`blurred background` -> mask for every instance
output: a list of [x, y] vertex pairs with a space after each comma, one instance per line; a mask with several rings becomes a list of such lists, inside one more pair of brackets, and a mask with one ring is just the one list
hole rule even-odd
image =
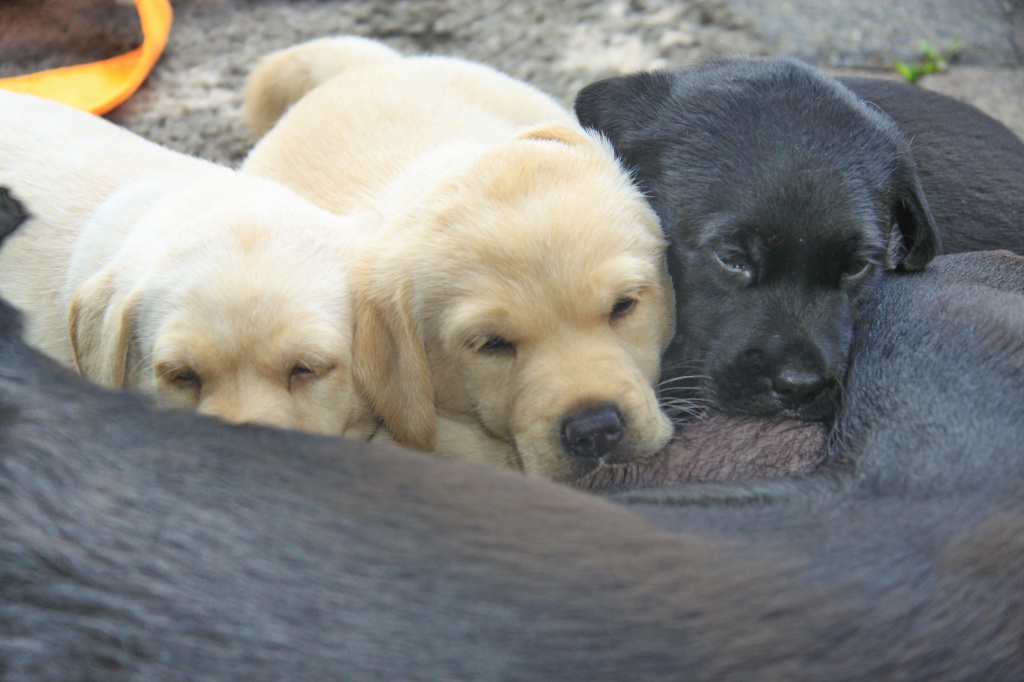
[[[171, 0], [176, 19], [164, 57], [142, 89], [109, 118], [159, 143], [230, 165], [238, 165], [254, 142], [241, 118], [241, 94], [245, 78], [255, 61], [264, 53], [312, 38], [342, 33], [376, 37], [403, 52], [449, 54], [482, 61], [538, 86], [568, 104], [581, 86], [608, 75], [644, 69], [677, 67], [719, 53], [789, 54], [833, 73], [852, 73], [899, 78], [892, 64], [899, 60], [912, 70], [927, 69], [938, 60], [925, 54], [930, 48], [948, 61], [948, 71], [924, 76], [918, 84], [973, 103], [1024, 136], [1024, 0], [883, 0], [868, 3], [833, 0], [553, 0], [543, 1], [469, 0]], [[0, 0], [0, 76], [107, 57], [136, 47], [141, 37], [132, 0]]]

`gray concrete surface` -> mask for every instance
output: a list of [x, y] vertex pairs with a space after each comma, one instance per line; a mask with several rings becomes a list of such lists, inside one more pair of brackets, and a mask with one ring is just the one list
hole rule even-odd
[[[680, 66], [716, 53], [735, 52], [792, 54], [832, 72], [893, 76], [891, 61], [915, 59], [921, 37], [941, 46], [960, 36], [964, 44], [949, 73], [925, 78], [922, 85], [976, 104], [1024, 136], [1024, 0], [885, 0], [874, 2], [841, 2], [837, 0], [574, 0], [570, 1], [428, 0], [174, 0], [175, 22], [166, 54], [142, 90], [110, 118], [147, 137], [174, 148], [235, 166], [254, 142], [241, 119], [241, 88], [253, 61], [269, 51], [318, 36], [349, 33], [378, 37], [402, 51], [452, 54], [486, 62], [538, 86], [569, 103], [580, 86], [607, 75], [642, 69]], [[60, 64], [98, 58], [129, 49], [139, 38], [132, 0], [3, 0], [0, 4], [0, 75], [9, 75]]]

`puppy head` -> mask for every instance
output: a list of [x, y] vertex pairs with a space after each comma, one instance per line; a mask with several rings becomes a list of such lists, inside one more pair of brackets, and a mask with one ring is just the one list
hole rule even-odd
[[648, 456], [667, 442], [671, 426], [658, 407], [652, 386], [659, 372], [659, 355], [671, 336], [673, 300], [665, 268], [665, 243], [654, 215], [601, 143], [574, 129], [553, 126], [529, 130], [515, 140], [480, 153], [472, 162], [393, 216], [394, 238], [385, 233], [360, 264], [360, 282], [366, 287], [358, 306], [356, 332], [356, 376], [398, 441], [458, 457], [477, 458], [479, 453], [458, 452], [458, 443], [433, 442], [437, 415], [472, 425], [511, 452], [509, 464], [530, 473], [570, 481], [602, 464]]
[[649, 197], [670, 240], [669, 265], [676, 289], [678, 329], [664, 360], [664, 391], [682, 404], [699, 405], [709, 400], [730, 412], [827, 420], [835, 412], [852, 330], [852, 313], [883, 269], [922, 269], [939, 250], [938, 236], [907, 142], [892, 122], [837, 82], [791, 59], [724, 58], [668, 73], [648, 73], [611, 79], [587, 87], [577, 96], [576, 111], [582, 123], [606, 134]]
[[320, 229], [334, 217], [314, 215], [316, 222], [298, 224], [275, 207], [256, 205], [246, 209], [226, 203], [186, 229], [179, 228], [175, 240], [156, 237], [176, 233], [167, 221], [176, 215], [156, 209], [114, 262], [76, 288], [70, 308], [69, 327], [76, 364], [83, 375], [108, 386], [130, 388], [153, 394], [164, 406], [188, 408], [233, 422], [249, 422], [366, 438], [377, 426], [368, 407], [355, 391], [351, 377], [351, 310], [345, 266], [347, 254], [333, 242], [330, 230], [344, 229], [343, 225]]

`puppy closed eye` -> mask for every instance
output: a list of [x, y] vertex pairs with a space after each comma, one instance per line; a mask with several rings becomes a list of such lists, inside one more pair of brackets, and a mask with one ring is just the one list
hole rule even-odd
[[161, 372], [162, 378], [176, 388], [184, 390], [198, 390], [202, 383], [198, 373], [187, 367], [171, 369]]
[[868, 279], [875, 270], [875, 264], [866, 258], [854, 258], [847, 264], [842, 273], [842, 281], [851, 283], [858, 282]]
[[323, 377], [330, 373], [334, 369], [334, 365], [326, 365], [322, 366], [312, 365], [303, 361], [299, 361], [293, 366], [290, 372], [288, 382], [289, 386], [289, 390]]
[[504, 337], [497, 335], [487, 335], [479, 339], [476, 343], [476, 349], [479, 353], [496, 355], [501, 354], [509, 354], [514, 353], [515, 347], [513, 343]]
[[723, 248], [714, 250], [714, 258], [718, 264], [730, 274], [743, 277], [745, 281], [750, 281], [753, 277], [753, 262], [743, 253], [733, 249], [725, 249]]
[[609, 319], [613, 322], [624, 318], [630, 315], [636, 309], [639, 302], [636, 298], [627, 296], [617, 300], [610, 311]]

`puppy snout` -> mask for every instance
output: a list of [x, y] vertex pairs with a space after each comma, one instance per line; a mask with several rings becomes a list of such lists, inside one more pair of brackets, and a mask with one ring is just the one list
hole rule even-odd
[[618, 407], [611, 405], [605, 405], [571, 415], [564, 419], [561, 426], [561, 436], [563, 449], [572, 456], [583, 458], [599, 458], [608, 454], [622, 441], [625, 435], [625, 425]]
[[828, 384], [827, 378], [817, 372], [789, 367], [783, 369], [772, 378], [772, 389], [781, 401], [789, 407], [798, 407], [811, 402], [820, 395]]

